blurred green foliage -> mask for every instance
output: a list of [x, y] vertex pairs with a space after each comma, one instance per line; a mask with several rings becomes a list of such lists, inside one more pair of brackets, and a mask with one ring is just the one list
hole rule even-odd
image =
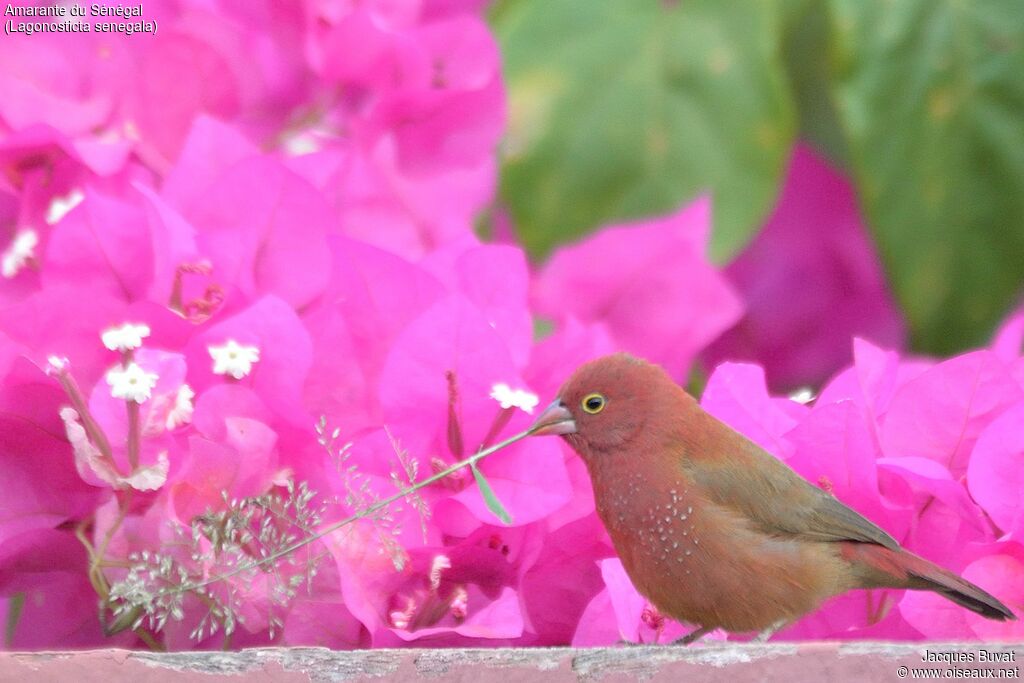
[[492, 7], [492, 22], [501, 42], [510, 98], [510, 124], [503, 155], [502, 194], [526, 246], [537, 256], [609, 222], [665, 213], [704, 191], [713, 193], [715, 216], [712, 257], [724, 264], [755, 234], [775, 199], [792, 142], [799, 136], [812, 142], [851, 176], [895, 293], [908, 317], [917, 350], [945, 354], [982, 342], [1022, 292], [1024, 280], [1024, 0], [503, 0]]

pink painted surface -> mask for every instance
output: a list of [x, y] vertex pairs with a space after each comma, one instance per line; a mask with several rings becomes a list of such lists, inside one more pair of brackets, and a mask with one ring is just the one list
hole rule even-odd
[[[335, 651], [320, 648], [256, 649], [238, 652], [174, 653], [162, 654], [115, 650], [0, 654], [0, 681], [76, 681], [84, 683], [130, 680], [142, 683], [153, 681], [340, 681], [371, 680], [375, 681], [454, 680], [482, 683], [512, 683], [540, 681], [673, 681], [694, 680], [737, 683], [776, 680], [798, 683], [805, 681], [880, 681], [914, 679], [914, 669], [960, 669], [956, 679], [985, 668], [1005, 670], [996, 677], [1019, 680], [1024, 660], [1024, 643], [1004, 644], [950, 643], [808, 642], [758, 645], [728, 643], [691, 647], [658, 647], [582, 648], [386, 650]], [[954, 663], [921, 661], [927, 652], [940, 660], [967, 660]]]

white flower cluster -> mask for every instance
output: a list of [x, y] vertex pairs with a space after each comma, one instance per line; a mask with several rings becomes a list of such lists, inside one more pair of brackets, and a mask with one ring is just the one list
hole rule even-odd
[[507, 409], [511, 407], [516, 407], [521, 409], [530, 414], [532, 414], [539, 402], [539, 397], [534, 393], [521, 389], [512, 389], [508, 384], [502, 383], [497, 383], [492, 386], [490, 397], [498, 401], [503, 409]]
[[221, 375], [229, 375], [238, 381], [251, 373], [253, 364], [260, 360], [260, 349], [255, 346], [242, 345], [230, 338], [223, 346], [208, 346], [208, 351], [214, 362], [213, 373]]

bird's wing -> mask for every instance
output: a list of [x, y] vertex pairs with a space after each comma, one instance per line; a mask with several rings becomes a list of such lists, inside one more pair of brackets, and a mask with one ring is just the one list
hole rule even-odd
[[705, 449], [711, 446], [711, 453], [687, 453], [683, 459], [684, 469], [702, 493], [715, 503], [733, 509], [749, 519], [754, 526], [770, 534], [796, 535], [823, 541], [840, 541], [849, 540], [873, 543], [892, 549], [900, 548], [898, 543], [882, 529], [831, 495], [807, 482], [789, 467], [738, 433], [729, 429], [714, 445], [703, 443]]

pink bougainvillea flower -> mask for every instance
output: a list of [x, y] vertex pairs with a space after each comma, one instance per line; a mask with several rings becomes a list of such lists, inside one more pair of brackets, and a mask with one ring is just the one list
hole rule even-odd
[[[72, 441], [77, 459], [86, 460], [78, 465], [85, 478], [91, 468], [93, 476], [120, 489], [126, 484], [140, 490], [153, 490], [161, 487], [166, 480], [171, 460], [178, 460], [179, 448], [172, 434], [178, 427], [190, 423], [193, 411], [191, 399], [193, 392], [185, 383], [186, 365], [183, 355], [155, 350], [141, 349], [134, 353], [134, 360], [129, 367], [135, 366], [151, 377], [153, 383], [144, 399], [138, 402], [137, 416], [139, 435], [137, 462], [134, 469], [129, 461], [130, 437], [129, 400], [118, 397], [108, 381], [96, 382], [89, 400], [89, 412], [105, 435], [112, 449], [113, 469], [106, 467], [97, 470], [99, 463], [88, 442]], [[64, 420], [69, 436], [79, 416], [69, 416]], [[95, 478], [86, 478], [91, 483], [98, 484]]]
[[[411, 453], [436, 453], [449, 464], [470, 454], [484, 444], [502, 409], [489, 395], [498, 382], [517, 387], [525, 386], [507, 348], [481, 310], [461, 296], [451, 295], [425, 311], [398, 336], [381, 373], [380, 394], [385, 424]], [[480, 465], [516, 523], [537, 520], [564, 505], [571, 494], [562, 454], [555, 442], [516, 444], [497, 457], [482, 461]], [[494, 521], [476, 486], [459, 493], [457, 498], [482, 521]], [[507, 427], [511, 432], [529, 427], [530, 415], [516, 410]], [[459, 446], [453, 446], [450, 411], [458, 421]]]
[[909, 523], [908, 515], [890, 509], [881, 499], [876, 466], [877, 451], [869, 430], [861, 412], [853, 402], [844, 402], [818, 405], [787, 435], [795, 450], [787, 463], [805, 478], [872, 520], [892, 534], [900, 535]]
[[990, 345], [992, 351], [1011, 367], [1011, 373], [1020, 382], [1024, 377], [1024, 347], [1024, 306], [1021, 306], [1008, 317], [997, 330]]
[[310, 333], [314, 344], [313, 363], [304, 392], [304, 400], [311, 414], [325, 415], [346, 436], [356, 433], [362, 428], [379, 425], [382, 421], [376, 388], [382, 366], [395, 337], [415, 318], [444, 294], [444, 287], [427, 271], [393, 254], [359, 241], [333, 234], [329, 239], [332, 261], [332, 272], [327, 291], [345, 294], [326, 297], [304, 314], [303, 321]]
[[103, 499], [103, 493], [83, 483], [76, 473], [72, 449], [64, 438], [59, 413], [60, 406], [67, 404], [67, 398], [56, 384], [37, 367], [22, 357], [14, 357], [7, 369], [0, 368], [4, 380], [0, 392], [0, 475], [11, 487], [0, 503], [0, 540], [36, 528], [53, 528], [68, 520], [85, 516]]
[[956, 478], [965, 472], [969, 456], [983, 428], [1010, 405], [1024, 397], [1024, 393], [1010, 375], [1007, 366], [992, 351], [982, 350], [955, 357], [932, 367], [901, 387], [893, 397], [880, 430], [880, 436], [883, 452], [890, 457], [918, 456], [934, 459], [947, 467]]
[[570, 642], [588, 605], [601, 590], [603, 584], [598, 561], [611, 556], [614, 552], [597, 515], [589, 515], [541, 534], [530, 525], [524, 539], [528, 557], [521, 559], [519, 590], [526, 612], [527, 632], [523, 644], [545, 646]]
[[203, 202], [191, 206], [184, 215], [195, 228], [197, 249], [210, 262], [217, 279], [225, 286], [233, 285], [247, 298], [254, 299], [263, 294], [274, 294], [296, 308], [306, 305], [322, 293], [329, 277], [330, 259], [326, 238], [331, 222], [329, 208], [312, 186], [277, 162], [268, 158], [254, 158], [227, 169], [208, 189]]
[[234, 499], [263, 494], [277, 477], [277, 437], [273, 429], [261, 422], [249, 418], [229, 416], [223, 419], [223, 435], [221, 440], [213, 441], [197, 436], [190, 437], [188, 447], [188, 459], [181, 474], [171, 486], [171, 499], [178, 519], [186, 523], [209, 508], [218, 509], [223, 506], [223, 491]]
[[860, 335], [888, 347], [902, 347], [906, 334], [903, 319], [885, 283], [884, 275], [861, 216], [852, 184], [809, 146], [801, 143], [794, 148], [777, 206], [751, 244], [725, 269], [729, 281], [739, 292], [747, 308], [743, 319], [713, 344], [706, 357], [713, 364], [722, 360], [754, 360], [765, 366], [771, 386], [783, 388], [818, 384], [850, 360], [849, 338]]
[[[1024, 632], [1020, 621], [992, 622], [961, 608], [932, 593], [909, 591], [900, 604], [900, 611], [908, 622], [930, 640], [1018, 640]], [[972, 545], [963, 549], [961, 562], [952, 568], [961, 572], [964, 578], [999, 596], [1017, 615], [1024, 607], [1024, 592], [1020, 591], [1024, 583], [1024, 549], [1018, 542], [998, 542], [1000, 543]]]
[[926, 457], [878, 458], [878, 479], [889, 503], [898, 509], [890, 512], [890, 518], [900, 519], [910, 515], [909, 529], [892, 529], [895, 537], [907, 547], [940, 564], [948, 564], [955, 561], [961, 550], [967, 543], [992, 541], [993, 535], [982, 511], [971, 499], [962, 483], [953, 479], [947, 468]]
[[210, 187], [231, 167], [242, 161], [259, 155], [259, 149], [241, 132], [235, 128], [209, 116], [198, 116], [194, 121], [175, 164], [167, 174], [161, 189], [161, 197], [182, 212], [190, 212], [202, 201]]
[[739, 318], [743, 306], [735, 293], [704, 256], [710, 223], [710, 199], [701, 198], [670, 217], [632, 224], [606, 227], [578, 244], [558, 249], [535, 281], [534, 302], [539, 313], [561, 322], [571, 315], [582, 321], [605, 323], [619, 347], [665, 366], [676, 379], [682, 379], [695, 355]]
[[420, 261], [420, 265], [454, 291], [459, 291], [483, 313], [489, 326], [497, 332], [505, 342], [514, 363], [519, 367], [525, 364], [530, 352], [533, 331], [532, 320], [527, 305], [528, 284], [529, 276], [525, 254], [519, 247], [482, 245], [468, 233], [464, 238], [439, 249]]
[[0, 610], [18, 617], [10, 617], [4, 648], [27, 650], [116, 646], [127, 647], [133, 643], [132, 634], [106, 637], [96, 616], [96, 596], [83, 569], [88, 564], [85, 549], [70, 530], [36, 529], [13, 538], [4, 538], [0, 546]]
[[152, 244], [143, 212], [137, 207], [117, 199], [90, 192], [79, 206], [68, 214], [53, 230], [45, 253], [42, 280], [44, 286], [72, 285], [85, 280], [126, 301], [134, 301], [145, 297], [153, 276], [153, 255]]
[[758, 366], [738, 363], [724, 363], [717, 368], [709, 380], [701, 399], [701, 406], [710, 413], [781, 459], [787, 459], [792, 453], [793, 445], [782, 437], [797, 425], [800, 420], [808, 411], [805, 407], [791, 400], [773, 398], [769, 396], [765, 383], [764, 370]]
[[[312, 344], [309, 334], [291, 306], [276, 296], [267, 295], [233, 316], [218, 321], [191, 339], [186, 349], [190, 385], [200, 395], [209, 387], [237, 381], [252, 389], [267, 406], [286, 421], [308, 429], [315, 421], [302, 408], [301, 392], [312, 362]], [[211, 347], [219, 353], [232, 341], [251, 350], [246, 352], [249, 359], [254, 349], [259, 359], [242, 378], [236, 380], [233, 376], [215, 373], [217, 360], [211, 357]]]
[[126, 306], [123, 300], [102, 289], [94, 291], [89, 285], [69, 286], [61, 285], [46, 288], [0, 310], [0, 331], [22, 346], [22, 352], [39, 367], [46, 367], [48, 356], [68, 358], [74, 375], [82, 387], [91, 387], [106, 371], [110, 364], [110, 352], [103, 347], [99, 336], [102, 331], [123, 323], [126, 319]]
[[974, 447], [967, 470], [968, 485], [971, 495], [984, 509], [999, 528], [1004, 532], [1013, 534], [1015, 538], [1024, 538], [1024, 427], [1024, 401], [1020, 401], [989, 423], [980, 434]]
[[[478, 18], [463, 18], [423, 29], [432, 32], [424, 39], [434, 42], [429, 54], [416, 54], [414, 63], [402, 65], [411, 70], [428, 69], [414, 88], [393, 91], [380, 108], [380, 124], [393, 130], [398, 160], [402, 168], [412, 173], [429, 172], [442, 168], [471, 167], [493, 152], [504, 128], [505, 110], [505, 95], [498, 70], [497, 48], [485, 25]], [[492, 54], [480, 57], [481, 45], [489, 47]], [[443, 54], [448, 49], [461, 50], [466, 54]]]
[[442, 548], [424, 546], [412, 549], [400, 569], [396, 567], [387, 553], [382, 553], [370, 527], [363, 526], [346, 533], [334, 535], [326, 542], [338, 561], [342, 588], [348, 606], [371, 633], [374, 646], [397, 646], [404, 642], [427, 638], [431, 642], [452, 645], [469, 643], [471, 638], [482, 638], [507, 644], [522, 633], [524, 623], [519, 600], [510, 585], [515, 578], [515, 561], [504, 548], [489, 542], [486, 533], [475, 535]]

